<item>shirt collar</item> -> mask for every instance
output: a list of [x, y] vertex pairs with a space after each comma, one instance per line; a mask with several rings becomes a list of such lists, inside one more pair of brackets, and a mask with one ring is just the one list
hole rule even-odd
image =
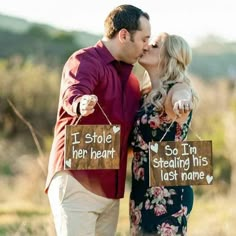
[[109, 51], [101, 40], [100, 40], [96, 43], [95, 47], [99, 48], [102, 50], [98, 50], [99, 55], [101, 56], [106, 64], [108, 64], [114, 61], [115, 61], [115, 59]]
[[96, 47], [101, 49], [103, 49], [98, 51], [98, 52], [103, 59], [106, 64], [109, 64], [113, 62], [118, 62], [118, 64], [120, 64], [124, 67], [132, 69], [133, 67], [133, 65], [125, 63], [126, 62], [121, 62], [121, 63], [116, 60], [109, 51], [101, 40], [100, 40], [96, 43]]

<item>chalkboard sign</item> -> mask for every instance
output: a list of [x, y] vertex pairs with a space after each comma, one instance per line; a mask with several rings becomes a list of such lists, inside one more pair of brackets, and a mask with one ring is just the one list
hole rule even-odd
[[119, 157], [120, 155], [120, 125], [70, 125], [66, 127], [65, 149], [64, 168], [65, 169], [119, 169], [119, 165], [120, 161]]
[[149, 182], [150, 186], [173, 186], [196, 185], [209, 185], [213, 183], [212, 148], [212, 141], [185, 141], [181, 142], [167, 141], [165, 142], [151, 142], [149, 146]]

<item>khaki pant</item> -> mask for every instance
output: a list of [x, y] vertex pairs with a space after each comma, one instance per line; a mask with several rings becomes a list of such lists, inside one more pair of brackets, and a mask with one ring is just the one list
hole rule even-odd
[[57, 236], [111, 236], [115, 235], [118, 220], [119, 208], [119, 200], [105, 198], [92, 193], [86, 189], [73, 177], [65, 172], [61, 171], [55, 175], [50, 185], [48, 192], [48, 196], [54, 220]]

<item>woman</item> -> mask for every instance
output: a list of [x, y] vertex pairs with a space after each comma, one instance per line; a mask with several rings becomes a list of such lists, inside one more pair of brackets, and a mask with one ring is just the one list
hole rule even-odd
[[188, 215], [191, 211], [193, 203], [193, 192], [191, 186], [176, 186], [172, 187], [156, 186], [149, 186], [149, 141], [181, 141], [186, 138], [192, 115], [192, 110], [197, 99], [194, 93], [189, 79], [186, 74], [186, 70], [191, 60], [191, 49], [185, 40], [179, 36], [162, 33], [150, 47], [148, 51], [140, 58], [139, 62], [145, 69], [145, 76], [150, 77], [151, 86], [148, 93], [144, 94], [141, 107], [137, 115], [132, 135], [132, 144], [134, 156], [132, 162], [132, 187], [130, 197], [130, 211], [131, 235], [135, 236], [140, 235], [144, 235], [179, 236], [186, 235]]

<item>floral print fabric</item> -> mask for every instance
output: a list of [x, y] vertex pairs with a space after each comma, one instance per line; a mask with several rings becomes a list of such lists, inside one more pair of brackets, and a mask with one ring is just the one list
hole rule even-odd
[[178, 123], [170, 121], [165, 113], [161, 114], [157, 111], [153, 105], [149, 105], [146, 109], [141, 108], [137, 115], [132, 135], [133, 158], [132, 163], [132, 185], [130, 197], [130, 212], [131, 236], [146, 235], [175, 236], [185, 236], [187, 228], [187, 218], [192, 208], [193, 202], [193, 192], [191, 186], [174, 186], [170, 187], [160, 186], [149, 186], [149, 142], [154, 141], [160, 141], [163, 137], [163, 141], [180, 141], [185, 139], [187, 135], [188, 129], [191, 119], [191, 112], [186, 123], [181, 126]]

